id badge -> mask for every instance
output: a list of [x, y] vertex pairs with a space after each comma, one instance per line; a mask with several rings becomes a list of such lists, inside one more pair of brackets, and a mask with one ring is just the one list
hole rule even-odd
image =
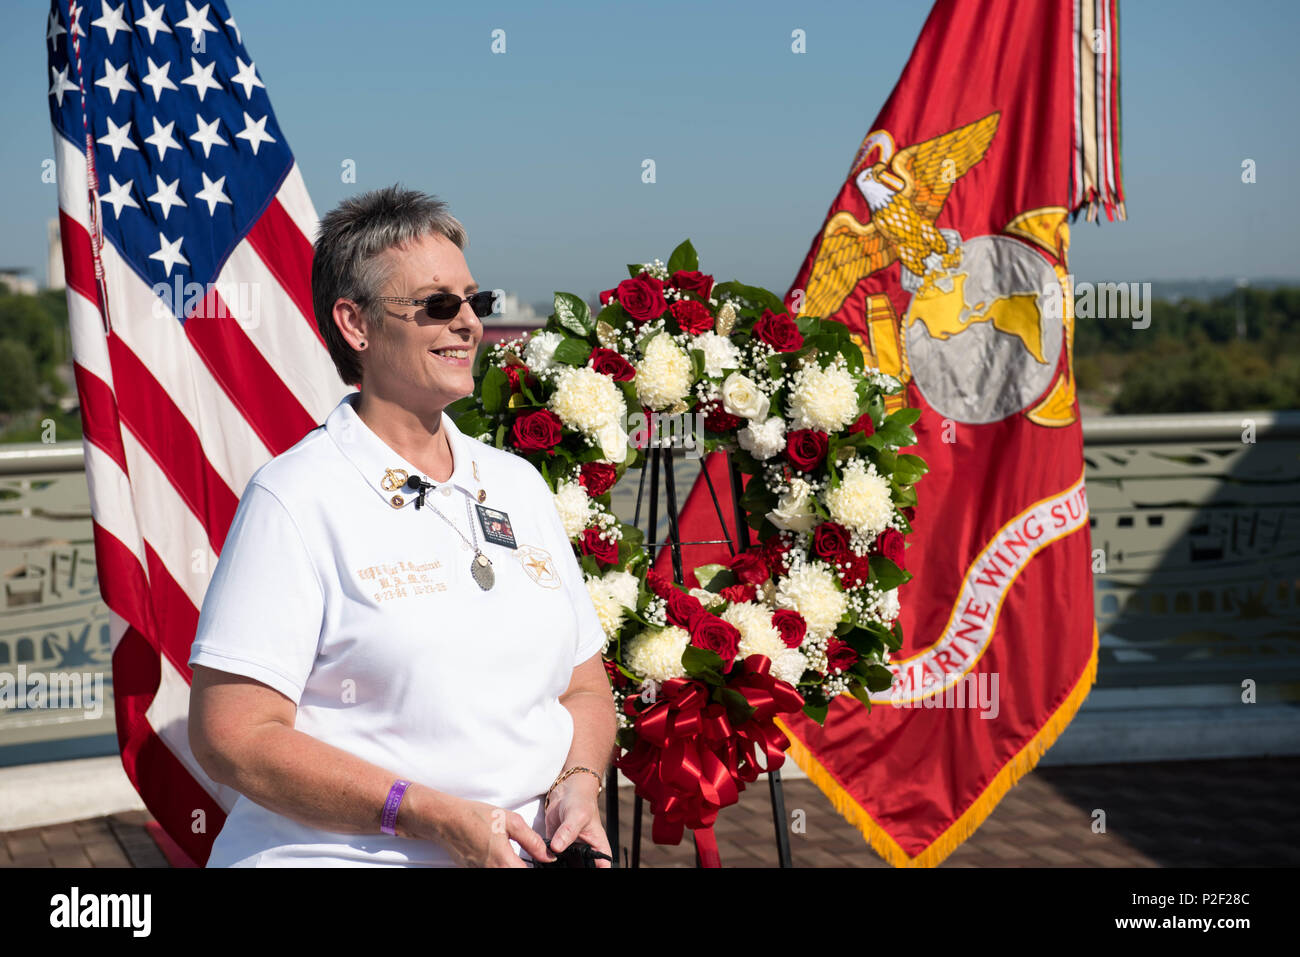
[[479, 519], [486, 541], [515, 550], [517, 546], [509, 518], [507, 513], [478, 504], [476, 507]]

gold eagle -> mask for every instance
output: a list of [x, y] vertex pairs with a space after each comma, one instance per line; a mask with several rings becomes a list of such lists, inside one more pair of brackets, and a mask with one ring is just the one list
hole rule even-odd
[[[925, 259], [937, 252], [945, 268], [952, 268], [960, 262], [960, 247], [951, 248], [934, 223], [956, 180], [983, 158], [996, 132], [1000, 113], [995, 113], [893, 155], [894, 143], [887, 131], [875, 131], [864, 141], [851, 172], [870, 209], [870, 221], [864, 225], [845, 210], [837, 213], [828, 220], [808, 281], [801, 315], [828, 317], [834, 314], [860, 280], [897, 260], [923, 279], [919, 296], [935, 288]], [[868, 166], [867, 159], [879, 148], [880, 160]]]

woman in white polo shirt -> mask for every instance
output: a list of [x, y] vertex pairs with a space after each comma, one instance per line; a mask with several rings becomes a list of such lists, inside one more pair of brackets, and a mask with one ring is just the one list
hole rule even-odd
[[440, 201], [394, 187], [349, 199], [323, 219], [313, 263], [313, 300], [319, 327], [344, 383], [357, 386], [316, 430], [254, 474], [243, 496], [204, 601], [193, 651], [189, 734], [194, 755], [209, 777], [239, 794], [212, 849], [209, 866], [452, 865], [526, 866], [526, 859], [546, 861], [579, 839], [608, 854], [596, 802], [616, 734], [613, 701], [600, 655], [605, 639], [546, 485], [529, 463], [459, 433], [443, 409], [473, 389], [471, 368], [492, 294], [480, 294], [463, 257], [464, 230]]

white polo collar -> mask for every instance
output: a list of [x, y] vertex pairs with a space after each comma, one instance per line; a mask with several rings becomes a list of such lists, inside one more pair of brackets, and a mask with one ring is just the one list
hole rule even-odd
[[468, 444], [448, 414], [442, 413], [441, 427], [446, 430], [454, 461], [453, 473], [446, 482], [436, 482], [393, 450], [360, 419], [354, 408], [361, 393], [353, 391], [344, 396], [326, 420], [324, 428], [341, 452], [356, 468], [364, 480], [390, 508], [399, 509], [415, 503], [416, 494], [402, 487], [410, 476], [417, 475], [438, 487], [436, 491], [455, 488], [476, 501], [484, 502], [486, 495], [480, 477], [482, 468], [472, 457]]

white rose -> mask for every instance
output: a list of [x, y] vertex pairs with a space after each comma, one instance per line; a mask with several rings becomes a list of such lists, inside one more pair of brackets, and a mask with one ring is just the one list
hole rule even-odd
[[740, 446], [759, 460], [765, 460], [774, 456], [785, 448], [785, 422], [781, 417], [773, 416], [760, 423], [752, 420], [737, 435]]
[[733, 372], [724, 380], [721, 390], [724, 410], [732, 415], [749, 419], [763, 420], [767, 417], [770, 406], [770, 400], [753, 381], [737, 372]]
[[802, 478], [796, 478], [791, 481], [791, 488], [781, 498], [776, 509], [767, 513], [767, 517], [777, 528], [795, 532], [808, 532], [817, 524], [817, 517], [813, 507], [810, 485]]

